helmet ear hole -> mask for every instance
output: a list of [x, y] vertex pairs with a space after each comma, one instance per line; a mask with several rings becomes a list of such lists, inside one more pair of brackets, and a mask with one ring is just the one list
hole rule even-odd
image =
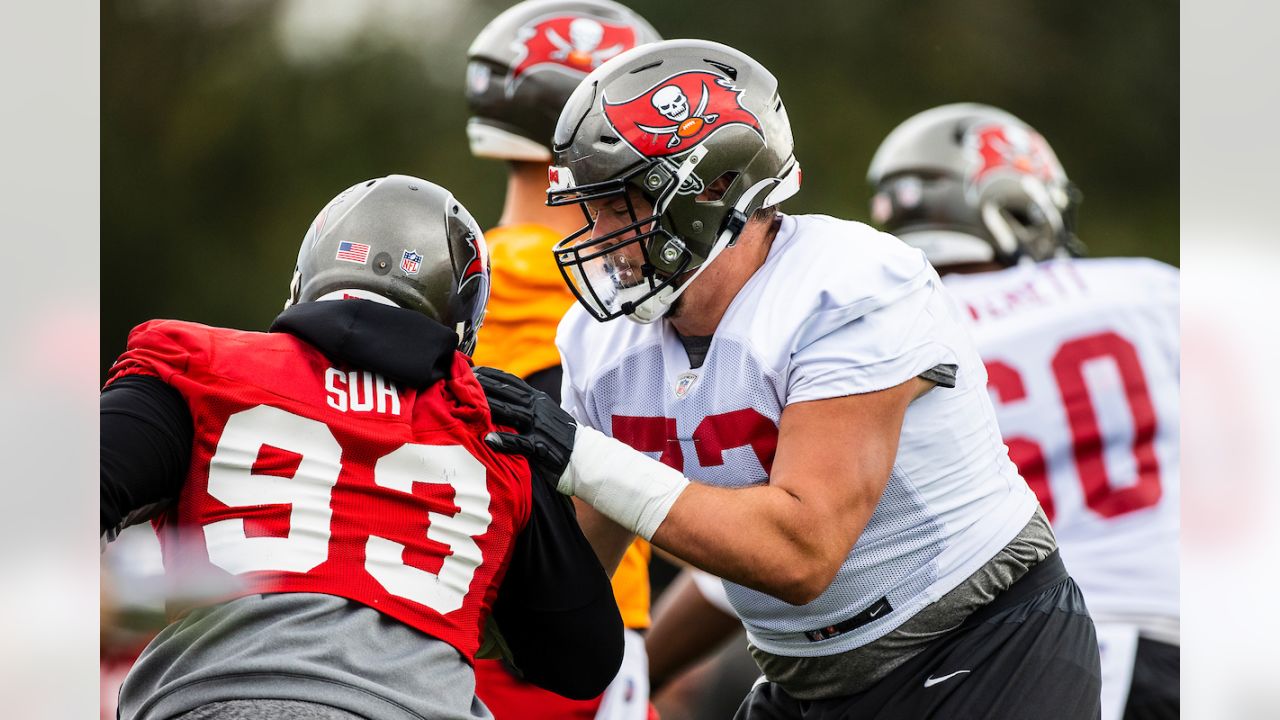
[[738, 176], [738, 173], [734, 171], [727, 171], [708, 184], [702, 192], [694, 199], [698, 203], [715, 203], [721, 201]]

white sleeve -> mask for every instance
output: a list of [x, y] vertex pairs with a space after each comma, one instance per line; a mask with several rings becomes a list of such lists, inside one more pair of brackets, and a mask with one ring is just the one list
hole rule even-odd
[[566, 313], [558, 327], [555, 342], [561, 361], [562, 378], [561, 383], [561, 407], [572, 416], [579, 424], [591, 426], [590, 420], [585, 410], [583, 398], [574, 381], [575, 375], [575, 369], [571, 363], [576, 354], [567, 351], [570, 333], [566, 332], [566, 325], [570, 313]]
[[585, 413], [582, 409], [582, 399], [572, 382], [567, 370], [562, 373], [561, 396], [561, 407], [572, 416], [580, 424], [589, 424]]
[[[954, 304], [935, 278], [881, 307], [830, 328], [822, 327], [819, 332], [802, 332], [801, 337], [812, 337], [793, 353], [788, 376], [787, 404], [872, 392], [893, 387], [941, 365], [958, 366], [959, 346], [965, 337]], [[833, 324], [820, 314], [811, 318], [807, 324]]]

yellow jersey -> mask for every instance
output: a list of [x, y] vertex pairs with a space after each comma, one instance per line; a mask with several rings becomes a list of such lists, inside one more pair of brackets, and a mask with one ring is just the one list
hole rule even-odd
[[[557, 327], [562, 317], [575, 301], [562, 276], [551, 251], [552, 246], [562, 239], [558, 233], [543, 225], [525, 223], [495, 228], [485, 233], [490, 256], [491, 287], [485, 320], [480, 330], [473, 358], [476, 364], [495, 367], [522, 377], [560, 365], [560, 359], [554, 342]], [[647, 541], [637, 538], [627, 550], [612, 578], [614, 594], [625, 626], [632, 629], [647, 628], [650, 623], [650, 593], [648, 571], [651, 550]]]
[[476, 364], [495, 367], [522, 377], [559, 365], [560, 361], [554, 342], [557, 326], [575, 299], [563, 280], [551, 250], [552, 246], [561, 239], [558, 233], [542, 225], [520, 224], [495, 228], [484, 233], [490, 254], [491, 281], [490, 294], [484, 322], [480, 330], [473, 358]]

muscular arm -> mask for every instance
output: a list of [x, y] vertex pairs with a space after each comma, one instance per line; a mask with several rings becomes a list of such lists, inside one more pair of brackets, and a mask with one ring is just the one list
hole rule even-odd
[[721, 488], [689, 482], [678, 472], [593, 429], [580, 426], [543, 393], [537, 393], [516, 378], [483, 367], [476, 372], [489, 398], [492, 411], [526, 434], [494, 433], [487, 440], [500, 451], [524, 454], [565, 493], [577, 496], [626, 529], [622, 534], [608, 524], [589, 521], [585, 526], [599, 555], [608, 563], [637, 531], [658, 547], [711, 573], [795, 604], [809, 603], [826, 589], [873, 514], [891, 471], [907, 406], [935, 384], [917, 377], [885, 390], [787, 405], [781, 416], [777, 449], [768, 485], [745, 488]]
[[916, 377], [896, 387], [877, 392], [787, 405], [780, 420], [778, 446], [769, 484], [745, 488], [720, 488], [693, 482], [681, 494], [653, 536], [653, 544], [714, 574], [797, 605], [812, 601], [830, 584], [872, 515], [887, 482], [896, 455], [900, 430], [908, 404], [933, 385]]

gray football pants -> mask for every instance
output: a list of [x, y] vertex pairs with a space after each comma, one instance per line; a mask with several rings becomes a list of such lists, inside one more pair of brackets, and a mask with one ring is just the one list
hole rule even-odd
[[209, 703], [176, 717], [172, 720], [367, 720], [361, 716], [326, 705], [292, 700], [250, 699]]

